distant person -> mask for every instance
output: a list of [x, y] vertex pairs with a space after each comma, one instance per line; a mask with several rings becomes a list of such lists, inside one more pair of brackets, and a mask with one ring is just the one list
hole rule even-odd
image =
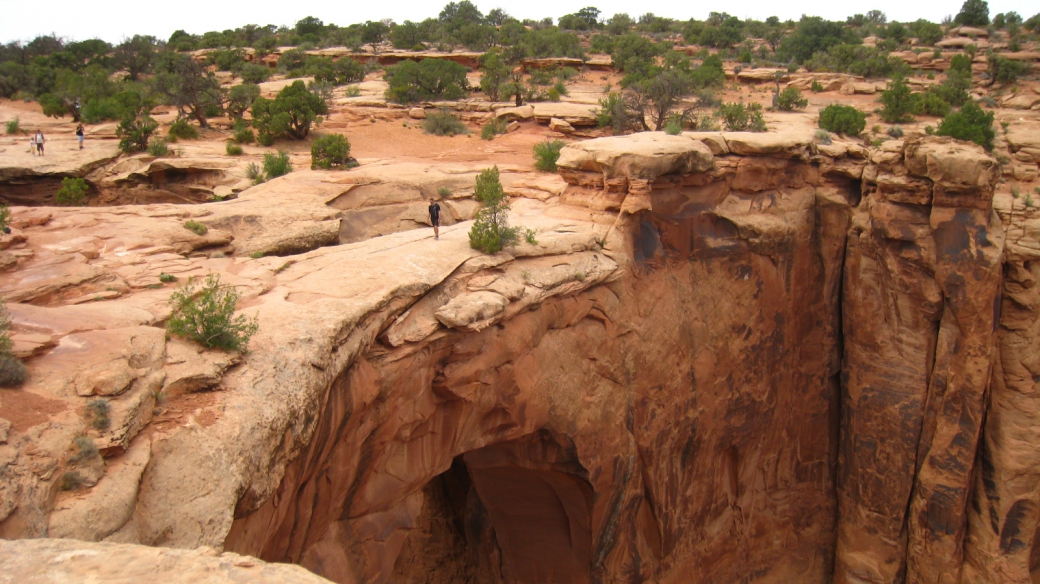
[[439, 225], [440, 205], [432, 198], [430, 198], [430, 204], [428, 208], [430, 219], [435, 235], [435, 240], [439, 240]]
[[44, 145], [45, 139], [43, 134], [41, 130], [37, 130], [36, 137], [35, 135], [36, 141], [36, 147], [38, 152], [40, 156], [44, 156]]
[[76, 129], [76, 134], [78, 141], [80, 150], [84, 150], [84, 128], [82, 124], [79, 124]]
[[35, 134], [32, 134], [29, 139], [30, 153], [34, 156], [36, 156], [37, 152], [36, 142], [36, 138]]

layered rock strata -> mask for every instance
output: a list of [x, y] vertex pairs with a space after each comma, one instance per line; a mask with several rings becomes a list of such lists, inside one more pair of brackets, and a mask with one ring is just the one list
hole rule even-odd
[[[68, 533], [83, 539], [178, 547], [206, 545], [304, 567], [336, 582], [735, 582], [1029, 582], [1038, 517], [1030, 399], [1035, 399], [1037, 214], [1020, 200], [994, 194], [1000, 168], [982, 149], [936, 138], [890, 142], [873, 152], [846, 141], [822, 146], [801, 135], [725, 133], [644, 134], [579, 142], [563, 149], [559, 185], [518, 178], [509, 187], [517, 200], [515, 223], [537, 230], [538, 243], [483, 257], [466, 246], [466, 223], [445, 227], [438, 243], [424, 231], [402, 231], [282, 258], [191, 258], [202, 241], [159, 238], [182, 275], [219, 272], [246, 292], [242, 310], [261, 319], [250, 354], [229, 359], [188, 348], [160, 334], [168, 290], [139, 291], [88, 305], [65, 305], [69, 283], [59, 277], [47, 289], [25, 275], [3, 289], [24, 344], [45, 335], [22, 394], [0, 393], [0, 412], [34, 401], [51, 415], [18, 417], [8, 438], [0, 531], [6, 538]], [[312, 185], [298, 202], [318, 224], [369, 205], [376, 193], [299, 172]], [[267, 206], [249, 190], [237, 201], [212, 206], [216, 237], [257, 242], [237, 220]], [[88, 429], [79, 408], [98, 395], [111, 396], [119, 423], [105, 434]], [[125, 248], [95, 245], [76, 268], [104, 278]], [[16, 208], [17, 235], [38, 242], [55, 218]], [[93, 435], [107, 459], [71, 462], [67, 446], [77, 434]], [[57, 495], [53, 485], [70, 469], [95, 482], [88, 491]], [[97, 370], [65, 365], [103, 349], [108, 365]], [[156, 387], [185, 415], [164, 425]], [[84, 211], [91, 220], [120, 225], [120, 211]], [[158, 276], [159, 264], [141, 261], [140, 278]], [[118, 517], [83, 530], [84, 517]], [[29, 262], [13, 274], [46, 266]]]

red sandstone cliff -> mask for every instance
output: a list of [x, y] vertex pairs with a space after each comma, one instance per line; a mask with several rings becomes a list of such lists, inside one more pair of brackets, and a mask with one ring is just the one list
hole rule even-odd
[[[1033, 418], [1038, 339], [1036, 211], [1007, 196], [995, 198], [997, 162], [978, 148], [935, 138], [890, 142], [874, 153], [849, 143], [818, 145], [798, 135], [717, 133], [681, 136], [649, 133], [580, 142], [565, 149], [559, 165], [569, 187], [551, 201], [518, 204], [518, 222], [538, 228], [540, 244], [493, 257], [478, 257], [464, 244], [464, 229], [448, 230], [437, 255], [413, 231], [299, 255], [290, 266], [272, 260], [199, 264], [237, 278], [250, 291], [247, 312], [258, 312], [262, 328], [251, 355], [221, 379], [222, 390], [187, 423], [124, 438], [139, 447], [140, 471], [108, 490], [126, 500], [123, 520], [75, 536], [178, 547], [211, 545], [273, 561], [294, 562], [337, 582], [1029, 582], [1040, 501]], [[59, 428], [19, 427], [1, 532], [5, 537], [51, 535], [110, 502], [53, 503], [60, 454], [79, 417], [69, 412]], [[163, 319], [158, 293], [103, 317], [100, 329], [147, 328]], [[146, 380], [150, 372], [170, 376], [176, 363], [123, 352]], [[46, 320], [36, 307], [13, 310], [16, 324]], [[25, 390], [59, 402], [64, 389], [51, 384]], [[40, 237], [28, 211], [15, 211], [26, 236]], [[118, 347], [142, 331], [104, 340]]]

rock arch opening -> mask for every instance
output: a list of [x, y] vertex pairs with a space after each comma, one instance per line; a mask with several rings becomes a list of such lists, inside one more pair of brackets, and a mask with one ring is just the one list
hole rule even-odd
[[584, 468], [578, 463], [569, 440], [557, 438], [543, 431], [518, 439], [484, 447], [456, 457], [448, 470], [430, 481], [423, 490], [423, 508], [398, 557], [390, 582], [439, 584], [462, 581], [514, 583], [537, 582], [590, 583], [592, 488]]

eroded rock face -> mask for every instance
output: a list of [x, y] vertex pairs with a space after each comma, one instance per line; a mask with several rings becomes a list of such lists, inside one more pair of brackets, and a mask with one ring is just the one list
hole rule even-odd
[[[299, 172], [206, 211], [211, 230], [247, 249], [269, 249], [254, 224], [277, 219], [273, 194], [290, 198], [293, 219], [316, 230], [353, 212], [401, 206], [369, 223], [387, 234], [283, 258], [192, 258], [203, 243], [170, 229], [158, 243], [187, 249], [164, 263], [116, 261], [114, 254], [148, 249], [73, 239], [69, 264], [33, 261], [0, 291], [28, 296], [12, 306], [16, 333], [29, 348], [30, 381], [20, 398], [0, 394], [3, 417], [16, 404], [2, 459], [9, 470], [0, 486], [0, 533], [7, 537], [59, 535], [186, 548], [207, 545], [304, 567], [335, 582], [349, 582], [722, 582], [1028, 582], [1038, 521], [1034, 423], [1038, 327], [1035, 279], [1040, 215], [1023, 201], [993, 194], [1000, 168], [983, 150], [939, 138], [888, 142], [872, 152], [848, 141], [816, 146], [808, 135], [713, 132], [598, 139], [567, 146], [559, 162], [562, 179], [503, 172], [507, 191], [515, 195], [512, 222], [536, 230], [538, 240], [493, 256], [478, 255], [466, 245], [467, 223], [444, 226], [440, 242], [405, 226], [432, 188], [463, 190], [472, 175], [413, 168], [394, 181], [333, 181], [324, 173]], [[95, 291], [114, 274], [141, 283], [174, 264], [183, 276], [217, 270], [244, 292], [243, 312], [259, 316], [261, 328], [247, 355], [222, 358], [156, 335], [169, 290], [134, 290], [93, 304], [73, 305], [71, 289]], [[91, 490], [57, 495], [53, 485], [69, 469], [68, 441], [84, 431], [102, 445], [106, 468]], [[89, 209], [76, 222], [177, 224], [185, 217], [157, 207], [150, 216]], [[88, 429], [78, 409], [99, 395], [112, 400], [122, 423], [104, 433]], [[58, 209], [45, 221], [16, 209], [17, 235], [36, 242], [72, 216]], [[101, 366], [58, 358], [89, 342], [106, 348]], [[166, 388], [179, 419], [164, 414], [151, 388]], [[273, 241], [292, 250], [295, 236], [282, 234]], [[28, 416], [30, 402], [50, 416]]]
[[5, 569], [0, 578], [2, 582], [33, 584], [60, 581], [64, 582], [85, 581], [160, 581], [175, 584], [259, 583], [284, 584], [318, 584], [329, 582], [296, 566], [269, 564], [253, 558], [230, 553], [219, 553], [211, 549], [183, 550], [86, 542], [68, 539], [33, 539], [12, 541], [0, 540], [0, 555]]

